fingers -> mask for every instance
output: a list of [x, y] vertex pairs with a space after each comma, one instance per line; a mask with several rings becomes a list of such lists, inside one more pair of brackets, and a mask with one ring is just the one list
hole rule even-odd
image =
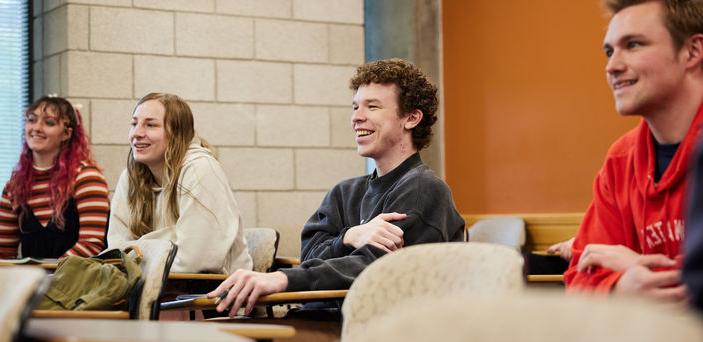
[[[393, 245], [393, 247], [398, 248], [402, 247], [402, 230], [398, 229], [401, 233], [401, 235], [397, 235], [392, 232], [388, 231], [382, 230], [379, 232], [382, 238], [389, 240]], [[390, 248], [391, 246], [386, 245]]]
[[230, 275], [230, 277], [224, 281], [214, 290], [206, 294], [207, 299], [208, 298], [214, 298], [220, 296], [223, 292], [231, 287], [229, 280], [234, 275]]
[[560, 248], [562, 243], [557, 243], [548, 247], [546, 251], [549, 254], [554, 254], [560, 251]]
[[650, 267], [672, 267], [676, 266], [676, 261], [662, 254], [651, 254], [647, 255], [642, 255], [639, 260], [639, 264], [643, 266]]
[[387, 232], [388, 232], [400, 238], [401, 237], [404, 235], [404, 231], [400, 228], [397, 226], [390, 223], [386, 222], [383, 226]]
[[389, 253], [392, 251], [384, 245], [379, 243], [375, 241], [370, 241], [369, 244], [382, 250], [387, 253]]
[[577, 267], [577, 272], [581, 272], [591, 267], [599, 267], [603, 265], [604, 259], [604, 254], [588, 253], [584, 253], [579, 260]]
[[244, 303], [247, 298], [248, 298], [254, 287], [254, 282], [248, 280], [240, 292], [237, 295], [233, 305], [231, 306], [229, 314], [230, 317], [235, 317], [239, 309]]
[[[226, 297], [219, 302], [215, 311], [222, 312], [227, 309], [234, 300], [235, 300], [240, 288], [244, 285], [241, 279], [237, 278], [235, 281], [234, 285], [230, 288], [228, 293]], [[237, 275], [236, 272], [233, 276]]]
[[664, 301], [677, 302], [682, 302], [687, 300], [687, 291], [685, 285], [678, 285], [678, 286], [662, 288], [656, 288], [649, 291], [649, 293], [653, 298]]
[[648, 282], [647, 287], [656, 288], [661, 288], [681, 284], [681, 272], [677, 270], [673, 270], [671, 271], [667, 271], [653, 272]]
[[253, 309], [254, 306], [262, 292], [260, 288], [256, 285], [253, 290], [251, 292], [247, 299], [247, 304], [245, 310], [245, 315], [249, 315]]
[[376, 217], [388, 222], [389, 221], [403, 220], [404, 219], [408, 217], [406, 216], [408, 215], [395, 212], [390, 212], [392, 213], [382, 213], [376, 216]]
[[569, 244], [568, 248], [565, 248], [560, 251], [560, 257], [565, 260], [568, 261], [570, 261], [572, 257], [572, 253], [571, 244]]

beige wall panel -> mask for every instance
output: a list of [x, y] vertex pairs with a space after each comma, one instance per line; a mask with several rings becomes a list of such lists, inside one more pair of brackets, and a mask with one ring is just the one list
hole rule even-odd
[[[61, 93], [61, 68], [60, 63], [61, 55], [54, 55], [44, 60], [43, 71], [43, 90], [42, 95], [57, 93], [55, 94]], [[65, 52], [63, 56], [65, 59]]]
[[231, 185], [238, 190], [289, 190], [293, 188], [294, 173], [293, 150], [289, 149], [249, 148], [227, 148], [223, 147], [218, 149], [219, 153], [219, 159], [223, 165], [230, 181]]
[[198, 100], [207, 101], [214, 100], [214, 61], [206, 59], [184, 58], [150, 56], [134, 56], [135, 74], [135, 90], [134, 97], [139, 98], [150, 92], [165, 92], [177, 94], [187, 100]]
[[292, 16], [292, 4], [291, 0], [216, 0], [216, 8], [218, 13], [232, 14], [245, 16], [262, 17], [274, 17], [287, 18]]
[[336, 107], [330, 108], [331, 138], [331, 145], [337, 147], [347, 147], [356, 148], [355, 135], [351, 125], [351, 112], [352, 114], [351, 106], [347, 107]]
[[271, 60], [279, 60], [301, 62], [327, 62], [328, 58], [328, 38], [327, 25], [323, 24], [299, 22], [279, 20], [255, 19], [256, 45], [256, 56], [258, 59]]
[[246, 18], [184, 13], [178, 13], [176, 17], [176, 54], [180, 55], [225, 58], [253, 58], [253, 20]]
[[174, 34], [173, 13], [149, 10], [93, 7], [90, 14], [90, 43], [93, 50], [116, 52], [160, 54], [174, 54]]
[[196, 132], [203, 137], [211, 144], [221, 146], [232, 146], [255, 145], [255, 125], [256, 119], [253, 105], [239, 104], [191, 103], [190, 105], [193, 112], [195, 123]]
[[329, 60], [331, 63], [348, 64], [363, 64], [364, 60], [364, 35], [363, 26], [341, 25], [330, 25], [329, 30]]
[[281, 236], [279, 246], [278, 255], [289, 256], [300, 256], [300, 234], [304, 225], [313, 213], [318, 209], [321, 202], [326, 192], [321, 192], [261, 192], [257, 194], [259, 218], [258, 221], [258, 226], [274, 228], [278, 230]]
[[132, 0], [135, 7], [181, 11], [198, 12], [214, 12], [215, 6], [215, 0]]
[[66, 65], [67, 73], [65, 77], [61, 82], [66, 84], [67, 86], [63, 95], [78, 97], [124, 98], [130, 98], [132, 94], [132, 57], [127, 55], [87, 52], [69, 51], [66, 57]]
[[331, 188], [340, 181], [365, 174], [365, 158], [361, 157], [353, 150], [298, 149], [295, 156], [296, 162], [296, 189], [305, 190], [325, 190]]
[[327, 108], [323, 107], [257, 105], [257, 144], [265, 146], [329, 146], [329, 120]]
[[261, 62], [239, 61], [217, 61], [217, 99], [221, 101], [246, 102], [269, 103], [290, 103], [292, 99], [292, 68], [290, 64]]
[[293, 7], [293, 16], [297, 19], [332, 22], [337, 22], [359, 24], [363, 23], [364, 16], [363, 9], [363, 1], [353, 0], [294, 0]]
[[129, 144], [128, 136], [131, 120], [132, 112], [137, 101], [132, 100], [104, 100], [94, 99], [92, 105], [92, 115], [93, 117], [91, 129], [93, 133], [92, 142], [96, 144]]
[[125, 145], [121, 146], [115, 145], [93, 145], [92, 149], [94, 157], [100, 167], [103, 168], [103, 172], [107, 180], [109, 189], [114, 190], [120, 175], [123, 170], [126, 169], [127, 163], [127, 159], [129, 151], [129, 147]]
[[307, 65], [297, 64], [294, 69], [295, 99], [295, 103], [300, 104], [341, 105], [350, 105], [352, 101], [352, 92], [348, 88], [349, 79], [354, 75], [355, 68], [346, 66], [314, 65]]
[[242, 218], [242, 223], [243, 227], [247, 228], [252, 227], [257, 227], [257, 208], [256, 193], [249, 191], [237, 191], [234, 193], [238, 205], [240, 210], [240, 214]]

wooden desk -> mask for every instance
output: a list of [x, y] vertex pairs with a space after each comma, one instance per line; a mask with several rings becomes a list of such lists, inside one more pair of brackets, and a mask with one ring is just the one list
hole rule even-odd
[[509, 216], [522, 218], [525, 222], [526, 234], [526, 242], [525, 251], [543, 250], [547, 249], [552, 244], [563, 241], [575, 236], [583, 217], [583, 213], [530, 213], [528, 214], [463, 214], [467, 229], [478, 220], [482, 219], [505, 216]]
[[[284, 292], [276, 293], [260, 297], [257, 301], [257, 305], [295, 303], [302, 303], [329, 300], [343, 299], [349, 290], [330, 290], [328, 291], [312, 291]], [[210, 310], [216, 308], [215, 299], [207, 298], [197, 298], [189, 300], [176, 301], [161, 303], [161, 310]]]
[[8, 262], [4, 262], [0, 261], [0, 267], [19, 266], [27, 266], [43, 268], [43, 269], [52, 271], [56, 269], [58, 265], [57, 263], [23, 263], [21, 264]]
[[250, 341], [249, 338], [260, 339], [288, 338], [295, 335], [295, 329], [289, 326], [282, 325], [235, 323], [224, 325], [206, 322], [144, 321], [86, 320], [78, 319], [30, 319], [25, 331], [25, 336], [42, 341], [60, 342], [133, 341], [145, 342], [158, 341]]
[[562, 283], [563, 285], [563, 275], [528, 275], [527, 277], [527, 281], [533, 283]]
[[99, 311], [95, 310], [85, 311], [57, 310], [35, 310], [32, 311], [32, 317], [34, 318], [69, 319], [98, 319], [125, 320], [129, 319], [129, 313], [126, 311]]

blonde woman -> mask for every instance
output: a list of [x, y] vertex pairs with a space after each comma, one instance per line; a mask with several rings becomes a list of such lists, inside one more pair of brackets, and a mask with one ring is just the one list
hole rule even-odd
[[120, 176], [112, 202], [108, 236], [108, 247], [139, 239], [167, 239], [178, 245], [178, 251], [171, 270], [175, 272], [203, 272], [230, 273], [238, 269], [252, 269], [252, 261], [247, 249], [242, 230], [239, 210], [222, 167], [212, 154], [206, 143], [195, 135], [192, 113], [187, 103], [176, 95], [151, 92], [139, 100], [133, 114], [129, 133], [130, 149], [127, 169]]

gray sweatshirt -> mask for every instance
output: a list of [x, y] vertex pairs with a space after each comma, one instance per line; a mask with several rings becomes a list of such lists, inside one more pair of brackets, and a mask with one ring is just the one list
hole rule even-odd
[[343, 236], [349, 228], [369, 221], [381, 213], [399, 212], [407, 214], [407, 219], [390, 222], [404, 230], [404, 246], [434, 242], [461, 241], [463, 237], [464, 221], [456, 209], [448, 186], [423, 164], [420, 155], [416, 153], [386, 175], [377, 177], [375, 172], [370, 175], [350, 179], [337, 184], [325, 197], [320, 207], [311, 217], [305, 225], [302, 232], [301, 266], [297, 268], [280, 270], [288, 276], [288, 291], [348, 289], [358, 274], [368, 265], [386, 253], [370, 244], [357, 249], [343, 245]]

